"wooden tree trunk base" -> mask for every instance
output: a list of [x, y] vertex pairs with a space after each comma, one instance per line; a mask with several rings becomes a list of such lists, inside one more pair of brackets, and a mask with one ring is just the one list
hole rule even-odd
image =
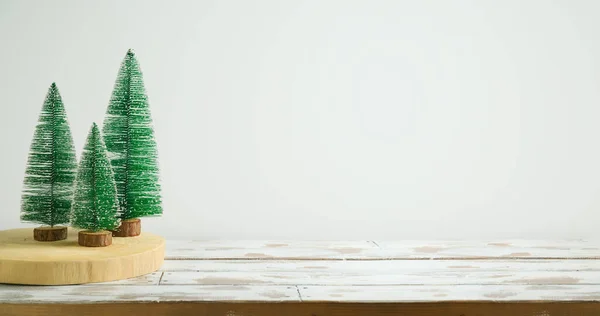
[[34, 240], [39, 241], [56, 241], [63, 240], [67, 238], [67, 227], [63, 226], [56, 226], [52, 227], [42, 227], [34, 228], [33, 234], [34, 236]]
[[116, 237], [132, 237], [139, 236], [141, 233], [141, 221], [138, 217], [133, 219], [123, 220], [118, 228], [112, 232], [113, 236]]
[[78, 234], [78, 243], [80, 246], [91, 247], [103, 247], [108, 246], [112, 244], [112, 233], [109, 231], [100, 231], [96, 232], [86, 231], [80, 231]]

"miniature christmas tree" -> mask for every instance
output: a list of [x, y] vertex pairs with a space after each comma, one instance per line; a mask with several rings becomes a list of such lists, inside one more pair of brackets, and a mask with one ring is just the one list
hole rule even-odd
[[73, 188], [77, 165], [75, 151], [72, 137], [62, 99], [56, 84], [52, 83], [48, 91], [35, 131], [30, 150], [24, 183], [21, 208], [21, 221], [39, 223], [48, 227], [34, 228], [34, 239], [40, 241], [52, 241], [66, 239], [67, 235], [67, 227], [58, 225], [68, 223], [73, 197]]
[[104, 139], [115, 175], [120, 212], [121, 225], [113, 234], [120, 237], [135, 236], [139, 235], [141, 230], [140, 217], [157, 216], [162, 214], [157, 153], [148, 100], [145, 89], [141, 69], [133, 52], [129, 49], [121, 65], [114, 87], [103, 128]]
[[89, 133], [83, 152], [77, 173], [71, 222], [72, 226], [86, 230], [79, 232], [79, 244], [83, 246], [109, 246], [112, 241], [112, 230], [119, 226], [117, 192], [112, 168], [108, 158], [106, 148], [97, 125], [94, 123]]

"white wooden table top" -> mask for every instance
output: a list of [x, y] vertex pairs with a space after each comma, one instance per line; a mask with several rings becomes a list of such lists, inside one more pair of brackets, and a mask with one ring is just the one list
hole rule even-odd
[[69, 286], [34, 286], [0, 285], [0, 303], [66, 303], [214, 301], [222, 302], [275, 301], [304, 302], [423, 302], [470, 301], [600, 301], [600, 242], [584, 241], [537, 241], [510, 240], [490, 242], [371, 241], [304, 242], [283, 241], [167, 241], [166, 260], [160, 271], [137, 278], [114, 282]]

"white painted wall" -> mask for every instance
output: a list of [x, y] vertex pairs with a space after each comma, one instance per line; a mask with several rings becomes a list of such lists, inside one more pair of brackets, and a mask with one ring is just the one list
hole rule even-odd
[[600, 238], [600, 1], [488, 0], [359, 1], [355, 0], [299, 1], [23, 1], [1, 0], [0, 5], [0, 87], [1, 101], [0, 229], [28, 226], [19, 222], [20, 193], [29, 144], [47, 88], [56, 80], [66, 105], [79, 155], [91, 121], [102, 121], [121, 59], [129, 47], [135, 49], [145, 75], [161, 159], [165, 213], [161, 219], [145, 219], [144, 228], [172, 238], [281, 239], [560, 238]]

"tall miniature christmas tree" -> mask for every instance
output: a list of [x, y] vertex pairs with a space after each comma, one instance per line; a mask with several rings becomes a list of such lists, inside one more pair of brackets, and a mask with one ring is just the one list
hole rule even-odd
[[59, 225], [68, 223], [73, 197], [73, 188], [77, 163], [73, 141], [62, 99], [56, 84], [52, 83], [46, 96], [31, 145], [25, 175], [21, 207], [21, 221], [37, 223], [44, 225], [34, 229], [34, 239], [40, 241], [53, 241], [67, 239], [67, 227]]
[[118, 213], [118, 205], [116, 185], [113, 172], [99, 128], [94, 122], [87, 138], [77, 173], [71, 222], [72, 226], [86, 230], [79, 232], [79, 244], [83, 246], [109, 246], [112, 242], [112, 230], [119, 226]]
[[144, 86], [142, 72], [134, 53], [130, 49], [121, 64], [107, 111], [103, 129], [104, 138], [115, 175], [120, 212], [121, 226], [113, 232], [114, 236], [122, 237], [137, 236], [141, 231], [140, 217], [159, 216], [163, 213], [160, 193], [161, 189], [159, 182], [159, 170], [157, 158], [157, 151], [148, 100]]

